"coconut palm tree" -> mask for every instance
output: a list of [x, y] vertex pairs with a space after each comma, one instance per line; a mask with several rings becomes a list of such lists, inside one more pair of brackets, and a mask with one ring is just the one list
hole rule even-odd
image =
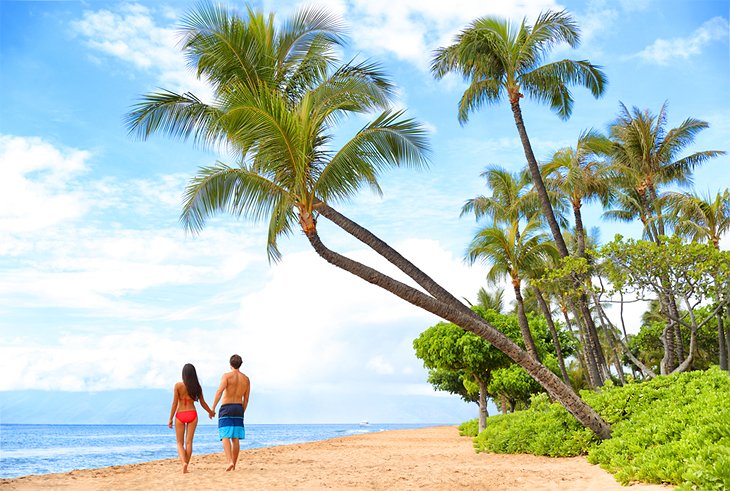
[[[423, 126], [388, 107], [391, 86], [375, 65], [348, 63], [340, 66], [333, 51], [326, 51], [321, 45], [333, 46], [333, 39], [312, 28], [297, 46], [299, 57], [265, 56], [250, 69], [242, 62], [238, 71], [234, 59], [245, 59], [259, 45], [286, 47], [291, 25], [307, 15], [299, 14], [279, 28], [272, 22], [252, 22], [252, 17], [264, 17], [249, 10], [248, 20], [231, 13], [221, 14], [218, 7], [201, 7], [190, 19], [206, 19], [199, 36], [192, 30], [187, 48], [194, 55], [203, 50], [207, 55], [197, 57], [199, 74], [219, 66], [225, 73], [218, 77], [211, 75], [216, 101], [208, 107], [193, 96], [187, 97], [200, 104], [195, 111], [186, 111], [173, 105], [158, 105], [154, 94], [145, 98], [128, 116], [129, 128], [145, 138], [158, 131], [181, 137], [196, 136], [201, 143], [223, 142], [239, 154], [235, 165], [220, 163], [201, 169], [188, 185], [181, 220], [188, 230], [199, 232], [209, 217], [222, 211], [253, 220], [269, 220], [267, 250], [273, 261], [280, 257], [276, 239], [300, 229], [319, 256], [331, 263], [405, 300], [478, 335], [519, 363], [578, 419], [603, 438], [610, 437], [610, 427], [551, 372], [372, 233], [338, 212], [332, 205], [349, 199], [365, 185], [379, 192], [378, 175], [393, 166], [425, 166], [429, 149]], [[372, 248], [418, 283], [425, 291], [419, 290], [329, 249], [320, 239], [317, 222], [323, 216]], [[352, 113], [372, 113], [377, 110], [381, 113], [338, 148], [333, 145], [335, 131], [343, 118]], [[281, 68], [287, 75], [273, 76]], [[255, 38], [248, 47], [247, 36]], [[313, 18], [327, 18], [321, 12]], [[303, 288], [303, 294], [316, 294]], [[311, 61], [308, 52], [316, 52]], [[296, 83], [279, 83], [296, 79]]]
[[490, 218], [494, 224], [501, 223], [511, 223], [522, 219], [527, 216], [533, 216], [540, 206], [535, 201], [530, 187], [531, 181], [529, 174], [525, 171], [513, 173], [499, 166], [488, 166], [481, 174], [492, 193], [491, 196], [479, 196], [475, 198], [468, 199], [462, 208], [461, 215], [473, 213], [478, 221], [482, 217]]
[[[680, 158], [681, 152], [692, 143], [699, 132], [709, 127], [708, 123], [689, 117], [677, 127], [667, 130], [667, 103], [665, 102], [656, 116], [647, 110], [641, 110], [635, 107], [631, 111], [621, 102], [618, 119], [610, 126], [610, 137], [614, 144], [611, 157], [617, 184], [623, 189], [632, 193], [640, 203], [640, 208], [647, 214], [646, 221], [654, 220], [656, 224], [655, 232], [659, 235], [666, 235], [664, 214], [658, 200], [663, 188], [673, 185], [688, 185], [692, 183], [692, 173], [695, 168], [710, 159], [726, 152], [717, 150], [699, 151]], [[653, 240], [657, 241], [659, 236], [652, 236]]]
[[459, 121], [465, 124], [470, 113], [485, 104], [495, 104], [507, 97], [510, 104], [535, 188], [540, 200], [543, 212], [561, 256], [566, 257], [568, 253], [535, 157], [523, 120], [520, 99], [526, 95], [540, 102], [547, 103], [564, 120], [572, 113], [573, 100], [569, 87], [577, 84], [588, 88], [595, 97], [602, 95], [606, 82], [605, 76], [598, 66], [593, 65], [587, 61], [561, 60], [543, 64], [554, 46], [563, 42], [574, 48], [579, 44], [580, 36], [578, 27], [568, 13], [547, 11], [540, 14], [532, 26], [524, 19], [518, 26], [502, 18], [485, 17], [475, 20], [457, 36], [454, 44], [437, 50], [430, 69], [437, 79], [451, 72], [461, 74], [470, 84], [460, 99], [458, 114]]
[[494, 226], [485, 227], [477, 233], [468, 248], [466, 255], [467, 260], [472, 264], [478, 260], [482, 260], [492, 265], [487, 274], [487, 281], [491, 284], [498, 284], [505, 276], [509, 277], [516, 297], [518, 321], [523, 339], [528, 352], [533, 358], [538, 359], [538, 353], [530, 331], [525, 309], [521, 286], [527, 271], [533, 271], [542, 266], [548, 258], [557, 257], [557, 252], [552, 242], [548, 238], [546, 234], [540, 232], [540, 221], [536, 218], [530, 220], [521, 232], [518, 220], [513, 222], [507, 230]]

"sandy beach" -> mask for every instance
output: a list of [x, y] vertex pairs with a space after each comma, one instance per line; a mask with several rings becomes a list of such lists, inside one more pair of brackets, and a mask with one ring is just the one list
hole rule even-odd
[[457, 428], [449, 426], [370, 433], [311, 443], [247, 450], [242, 452], [237, 469], [232, 472], [224, 472], [224, 454], [194, 455], [189, 474], [181, 474], [179, 461], [170, 459], [138, 464], [0, 480], [0, 490], [68, 489], [73, 490], [179, 490], [194, 486], [213, 490], [226, 489], [367, 489], [380, 490], [403, 489], [433, 489], [534, 490], [666, 490], [670, 487], [639, 484], [624, 488], [608, 473], [586, 461], [584, 457], [554, 458], [518, 455], [475, 454], [470, 438], [459, 436]]

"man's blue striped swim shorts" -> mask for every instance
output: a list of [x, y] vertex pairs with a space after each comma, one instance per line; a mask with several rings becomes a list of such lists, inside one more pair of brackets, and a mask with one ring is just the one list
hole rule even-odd
[[244, 418], [244, 413], [242, 404], [222, 404], [219, 410], [218, 428], [220, 439], [227, 438], [233, 438], [244, 439], [245, 437]]

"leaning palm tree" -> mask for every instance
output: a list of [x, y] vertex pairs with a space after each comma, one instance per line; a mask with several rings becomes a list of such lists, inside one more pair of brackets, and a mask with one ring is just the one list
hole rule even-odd
[[[315, 34], [305, 38], [295, 52], [302, 54], [285, 71], [293, 76], [306, 72], [294, 85], [281, 83], [269, 73], [281, 64], [265, 56], [255, 70], [241, 69], [239, 74], [230, 73], [213, 80], [216, 98], [210, 109], [188, 113], [168, 108], [156, 111], [154, 97], [146, 97], [129, 116], [130, 128], [145, 137], [160, 130], [177, 136], [202, 135], [201, 141], [222, 141], [239, 153], [235, 165], [220, 163], [201, 169], [187, 187], [181, 220], [191, 232], [199, 232], [209, 217], [223, 211], [254, 220], [269, 220], [267, 250], [274, 261], [280, 257], [276, 239], [300, 229], [318, 254], [330, 263], [388, 291], [406, 301], [477, 334], [519, 363], [580, 421], [604, 439], [610, 436], [610, 427], [550, 371], [371, 232], [339, 213], [333, 206], [351, 198], [365, 185], [379, 192], [378, 177], [384, 170], [396, 166], [422, 167], [427, 163], [428, 147], [423, 126], [388, 107], [390, 85], [373, 65], [351, 63], [339, 65], [333, 51], [323, 57], [315, 56], [311, 70], [307, 42], [317, 43], [315, 52], [322, 52], [318, 44], [332, 41]], [[318, 221], [321, 217], [328, 219], [387, 259], [424, 289], [419, 290], [327, 248], [319, 236]], [[250, 10], [248, 21], [233, 14], [206, 16], [227, 21], [218, 26], [206, 26], [201, 35], [213, 34], [203, 45], [209, 55], [203, 66], [236, 71], [235, 63], [217, 62], [217, 57], [245, 58], [252, 47], [236, 42], [217, 42], [221, 39], [244, 40], [253, 14]], [[338, 125], [347, 115], [377, 111], [379, 115], [338, 148], [332, 144]], [[290, 23], [280, 30], [270, 21], [248, 32], [261, 44], [280, 46]], [[201, 7], [212, 11], [218, 7]]]
[[529, 328], [521, 286], [525, 278], [526, 271], [533, 271], [544, 265], [547, 259], [557, 257], [557, 252], [552, 242], [548, 239], [546, 234], [540, 232], [540, 221], [533, 217], [521, 232], [519, 221], [514, 221], [508, 229], [494, 226], [485, 227], [477, 233], [468, 248], [466, 255], [467, 260], [472, 264], [478, 260], [482, 260], [491, 264], [487, 274], [487, 281], [491, 284], [497, 284], [506, 276], [510, 278], [515, 295], [517, 306], [517, 315], [522, 337], [528, 352], [533, 358], [538, 359], [538, 352]]
[[553, 46], [564, 42], [575, 48], [580, 40], [579, 30], [569, 13], [548, 11], [540, 14], [533, 25], [528, 25], [525, 19], [517, 26], [502, 18], [486, 17], [475, 20], [457, 36], [455, 43], [436, 52], [430, 68], [438, 79], [451, 72], [460, 73], [470, 84], [460, 100], [458, 114], [460, 122], [465, 123], [470, 113], [485, 104], [495, 104], [507, 97], [510, 104], [535, 188], [540, 200], [543, 212], [562, 258], [569, 255], [566, 247], [525, 128], [519, 100], [526, 95], [540, 102], [547, 103], [564, 120], [572, 113], [573, 100], [569, 87], [573, 85], [581, 85], [589, 89], [596, 98], [602, 95], [606, 82], [605, 76], [598, 66], [593, 65], [587, 61], [561, 60], [543, 64]]

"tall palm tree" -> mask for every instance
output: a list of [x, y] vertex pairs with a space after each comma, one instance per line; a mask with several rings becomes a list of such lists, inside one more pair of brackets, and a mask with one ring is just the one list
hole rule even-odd
[[[219, 8], [203, 6], [192, 18], [204, 17], [220, 24], [201, 28], [202, 47], [209, 56], [197, 58], [204, 68], [221, 66], [225, 74], [213, 79], [216, 103], [202, 108], [187, 112], [173, 105], [158, 107], [154, 95], [146, 97], [129, 115], [129, 127], [144, 137], [158, 131], [182, 137], [196, 135], [203, 142], [224, 141], [241, 155], [236, 165], [220, 163], [201, 169], [188, 185], [181, 220], [193, 232], [200, 231], [209, 217], [221, 211], [256, 220], [269, 220], [268, 253], [275, 261], [279, 256], [276, 239], [300, 228], [316, 252], [326, 261], [388, 291], [405, 300], [478, 335], [519, 363], [580, 421], [604, 439], [610, 436], [610, 427], [549, 370], [462, 303], [379, 238], [332, 208], [334, 204], [349, 199], [365, 184], [380, 192], [377, 180], [381, 172], [393, 166], [425, 166], [428, 148], [424, 127], [388, 107], [391, 86], [373, 64], [338, 64], [334, 52], [308, 59], [309, 51], [321, 52], [319, 43], [332, 45], [333, 41], [319, 33], [305, 38], [295, 52], [304, 54], [285, 69], [291, 77], [269, 75], [281, 65], [264, 56], [254, 71], [241, 64], [240, 71], [225, 60], [243, 58], [258, 45], [284, 46], [292, 20], [279, 29], [273, 21], [249, 28], [256, 14], [249, 10], [249, 19], [218, 12]], [[419, 290], [327, 248], [319, 236], [317, 222], [323, 216], [373, 249], [413, 279], [426, 291]], [[380, 114], [337, 149], [333, 145], [334, 132], [342, 118], [352, 113], [371, 113], [379, 109]], [[278, 80], [296, 78], [298, 83], [281, 85]], [[254, 37], [253, 46], [241, 41], [248, 37]]]
[[485, 227], [477, 233], [468, 248], [466, 255], [468, 261], [472, 264], [478, 260], [482, 260], [491, 264], [487, 274], [487, 281], [491, 284], [498, 284], [505, 276], [509, 277], [516, 297], [518, 321], [523, 339], [528, 352], [534, 359], [539, 359], [537, 350], [529, 328], [521, 287], [526, 271], [533, 271], [542, 266], [548, 258], [557, 257], [557, 252], [552, 242], [548, 238], [546, 234], [540, 232], [540, 222], [536, 218], [529, 221], [524, 229], [520, 232], [518, 221], [513, 222], [507, 230], [494, 226]]
[[[610, 138], [614, 143], [611, 157], [617, 183], [621, 188], [634, 194], [641, 205], [641, 209], [648, 214], [647, 220], [654, 220], [656, 224], [655, 232], [665, 236], [665, 219], [661, 208], [657, 202], [663, 188], [673, 185], [688, 185], [692, 183], [692, 173], [695, 168], [710, 159], [726, 152], [717, 150], [699, 151], [683, 157], [679, 156], [683, 150], [692, 143], [699, 132], [709, 127], [708, 123], [689, 117], [677, 127], [667, 130], [667, 104], [665, 101], [656, 117], [648, 110], [641, 110], [635, 107], [631, 111], [621, 102], [618, 119], [610, 126]], [[651, 237], [656, 242], [659, 237]]]
[[[526, 169], [518, 173], [513, 173], [497, 166], [489, 166], [481, 175], [486, 181], [491, 191], [491, 196], [481, 196], [467, 200], [462, 210], [462, 215], [473, 212], [478, 220], [484, 216], [491, 218], [494, 225], [504, 224], [508, 226], [530, 218], [539, 219], [540, 204], [537, 195], [531, 187], [531, 177]], [[528, 306], [534, 304], [534, 310], [540, 309], [546, 317], [555, 346], [564, 381], [569, 385], [570, 383], [566, 373], [557, 332], [548, 307], [540, 292], [534, 286], [525, 292], [521, 305], [522, 309], [522, 317], [529, 310]], [[520, 241], [520, 231], [518, 225], [515, 240]], [[519, 315], [520, 305], [516, 304], [515, 313]], [[559, 217], [563, 221], [561, 206]], [[551, 203], [555, 199], [551, 195]]]
[[460, 73], [470, 84], [459, 101], [459, 122], [466, 123], [470, 112], [486, 104], [495, 104], [507, 97], [509, 101], [536, 191], [540, 199], [542, 208], [561, 257], [569, 256], [523, 121], [520, 99], [526, 95], [540, 102], [547, 103], [564, 120], [572, 113], [573, 100], [569, 87], [575, 84], [587, 87], [596, 98], [602, 95], [606, 82], [605, 76], [598, 66], [593, 65], [587, 61], [561, 60], [542, 64], [554, 46], [564, 42], [573, 48], [579, 44], [580, 36], [578, 27], [568, 13], [547, 11], [540, 14], [533, 25], [528, 25], [525, 18], [518, 26], [502, 18], [485, 17], [475, 20], [457, 36], [454, 44], [437, 50], [430, 69], [437, 79], [451, 72]]
[[[551, 231], [560, 257], [567, 257], [569, 253], [563, 237], [525, 127], [520, 102], [525, 95], [542, 103], [548, 103], [561, 119], [567, 119], [572, 112], [573, 100], [569, 87], [577, 85], [588, 88], [594, 97], [602, 96], [606, 83], [606, 77], [599, 67], [585, 60], [579, 61], [567, 59], [544, 63], [553, 47], [563, 42], [576, 48], [580, 40], [579, 28], [567, 11], [548, 11], [540, 14], [533, 25], [528, 25], [525, 19], [517, 26], [504, 19], [492, 17], [484, 17], [474, 21], [458, 35], [454, 44], [437, 50], [431, 65], [432, 72], [438, 79], [450, 72], [460, 73], [470, 84], [459, 102], [459, 120], [464, 124], [468, 119], [469, 113], [485, 104], [496, 104], [507, 96], [531, 175], [547, 223]], [[595, 325], [590, 313], [587, 296], [583, 294], [579, 299], [579, 307], [585, 323], [591, 331], [595, 331]], [[582, 281], [576, 276], [574, 282], [578, 288]]]
[[[668, 203], [674, 217], [676, 217], [675, 232], [679, 235], [688, 237], [692, 241], [702, 242], [706, 241], [720, 251], [720, 238], [730, 230], [730, 190], [725, 188], [724, 192], [718, 192], [714, 198], [710, 195], [702, 196], [672, 192], [665, 193], [662, 197]], [[730, 369], [730, 328], [726, 331], [724, 323], [726, 313], [721, 309], [717, 314], [719, 357], [721, 369]]]
[[[612, 165], [616, 172], [616, 182], [636, 206], [634, 208], [644, 224], [646, 236], [660, 244], [660, 236], [666, 235], [666, 218], [663, 203], [659, 198], [663, 188], [672, 185], [691, 185], [693, 169], [712, 158], [726, 153], [718, 150], [699, 151], [681, 158], [682, 151], [693, 142], [697, 134], [710, 126], [706, 122], [689, 117], [677, 127], [666, 131], [667, 117], [667, 103], [665, 102], [656, 116], [648, 110], [641, 110], [635, 107], [630, 110], [621, 102], [619, 116], [610, 128], [610, 137], [614, 144], [612, 151]], [[674, 320], [680, 317], [675, 297], [669, 295], [664, 301], [670, 319], [666, 334], [663, 338], [666, 348], [666, 357], [662, 364], [662, 373], [669, 373], [678, 365], [682, 356], [682, 343], [679, 323]], [[629, 213], [622, 216], [627, 219]], [[665, 284], [669, 280], [661, 279]]]
[[722, 192], [718, 192], [714, 197], [709, 194], [703, 196], [699, 196], [687, 193], [668, 192], [663, 194], [662, 198], [667, 202], [672, 213], [676, 218], [675, 232], [679, 235], [686, 237], [695, 242], [707, 242], [718, 250], [721, 237], [730, 230], [730, 190], [726, 189]]

